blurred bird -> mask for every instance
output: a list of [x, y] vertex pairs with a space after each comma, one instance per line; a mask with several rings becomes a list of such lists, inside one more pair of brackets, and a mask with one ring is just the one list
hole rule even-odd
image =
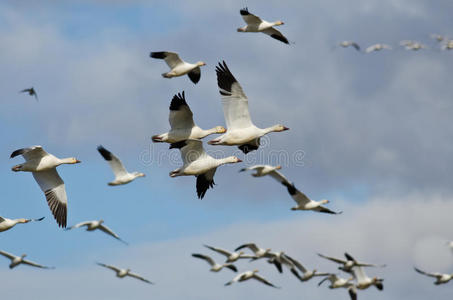
[[247, 271], [240, 274], [235, 277], [230, 281], [225, 284], [225, 286], [228, 286], [235, 282], [242, 282], [250, 279], [254, 279], [259, 281], [267, 285], [276, 288], [280, 288], [274, 285], [263, 277], [260, 276], [256, 274], [258, 271], [259, 270], [254, 270], [252, 271]]
[[2, 232], [8, 230], [12, 228], [17, 224], [27, 223], [37, 221], [41, 221], [46, 217], [44, 217], [37, 219], [26, 219], [22, 218], [16, 219], [11, 219], [5, 218], [0, 216], [0, 232]]
[[392, 48], [392, 47], [386, 44], [382, 44], [378, 43], [380, 44], [375, 44], [370, 46], [365, 49], [365, 53], [369, 53], [377, 51], [380, 51], [385, 49], [387, 50], [391, 50]]
[[54, 269], [54, 267], [49, 267], [38, 264], [28, 260], [23, 259], [28, 255], [24, 254], [20, 256], [16, 256], [7, 252], [3, 251], [0, 251], [0, 255], [2, 255], [7, 258], [11, 260], [11, 262], [9, 266], [10, 269], [12, 269], [17, 266], [21, 264], [23, 264], [39, 268], [48, 269]]
[[235, 272], [237, 272], [237, 268], [232, 264], [229, 263], [221, 264], [216, 263], [212, 258], [206, 255], [195, 253], [191, 255], [193, 256], [193, 257], [205, 260], [211, 267], [210, 271], [214, 272], [218, 272], [224, 268], [227, 268]]
[[384, 267], [387, 265], [378, 265], [366, 263], [363, 263], [359, 262], [353, 258], [350, 254], [346, 253], [344, 254], [347, 260], [326, 256], [318, 253], [318, 256], [329, 260], [342, 265], [338, 268], [341, 270], [348, 273], [352, 273], [352, 269], [354, 266], [365, 267]]
[[207, 248], [218, 253], [227, 257], [226, 262], [229, 263], [237, 261], [239, 259], [250, 259], [255, 257], [250, 255], [245, 255], [243, 251], [237, 252], [230, 252], [226, 250], [219, 248], [206, 245], [203, 245]]
[[38, 101], [39, 101], [37, 94], [34, 88], [32, 87], [30, 88], [24, 89], [19, 92], [22, 93], [27, 93], [31, 96], [34, 96], [37, 102]]
[[360, 52], [360, 50], [361, 50], [359, 45], [355, 42], [351, 41], [343, 41], [339, 43], [339, 47], [340, 46], [344, 48], [347, 48], [352, 46], [355, 49]]
[[137, 279], [138, 279], [149, 284], [154, 284], [154, 283], [144, 278], [137, 274], [130, 272], [130, 269], [121, 269], [114, 266], [101, 263], [96, 263], [100, 266], [113, 270], [118, 278], [123, 278], [127, 276]]
[[103, 225], [104, 221], [104, 220], [100, 219], [102, 220], [91, 221], [87, 221], [79, 223], [68, 228], [65, 230], [69, 230], [86, 226], [86, 231], [89, 231], [100, 230], [109, 235], [122, 242], [127, 245], [128, 243], [123, 240], [115, 233], [109, 228], [107, 226]]
[[429, 273], [415, 267], [414, 266], [415, 271], [419, 273], [427, 276], [436, 278], [436, 281], [433, 283], [436, 285], [444, 284], [449, 282], [449, 281], [453, 279], [453, 274], [432, 273]]

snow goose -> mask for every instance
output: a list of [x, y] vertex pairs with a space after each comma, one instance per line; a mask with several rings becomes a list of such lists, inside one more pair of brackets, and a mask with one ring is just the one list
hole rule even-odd
[[223, 255], [227, 257], [226, 262], [229, 263], [237, 261], [239, 259], [250, 259], [255, 257], [250, 255], [245, 255], [243, 251], [235, 252], [230, 252], [226, 250], [219, 248], [214, 247], [207, 245], [203, 245], [207, 248], [218, 253]]
[[271, 249], [269, 248], [266, 249], [260, 248], [254, 243], [249, 243], [241, 245], [234, 250], [237, 251], [245, 248], [249, 248], [254, 254], [253, 260], [254, 259], [255, 260], [261, 258], [272, 258], [273, 256], [272, 252], [271, 254]]
[[372, 278], [368, 277], [361, 266], [356, 266], [352, 267], [352, 272], [353, 276], [356, 281], [355, 287], [358, 289], [363, 290], [368, 288], [371, 286], [375, 286], [378, 290], [382, 291], [384, 287], [383, 286], [383, 279], [375, 277]]
[[[283, 271], [283, 265], [287, 266], [290, 270], [294, 270], [294, 265], [292, 262], [284, 252], [285, 251], [281, 251], [279, 252], [275, 252], [277, 253], [271, 252], [268, 254], [272, 257], [270, 257], [267, 262], [274, 265], [281, 274]], [[255, 257], [251, 260], [256, 259]]]
[[66, 227], [67, 213], [67, 197], [64, 183], [57, 171], [56, 167], [62, 164], [73, 164], [80, 163], [80, 161], [73, 157], [60, 159], [48, 153], [40, 146], [33, 146], [28, 148], [18, 149], [11, 154], [10, 158], [13, 158], [19, 155], [23, 156], [26, 162], [12, 167], [12, 171], [16, 172], [20, 171], [31, 172], [46, 197], [49, 207], [51, 210], [55, 219], [60, 227]]
[[258, 271], [259, 270], [254, 270], [252, 271], [247, 271], [240, 274], [235, 277], [230, 281], [226, 283], [225, 282], [225, 286], [228, 286], [236, 282], [242, 282], [250, 279], [254, 279], [259, 281], [267, 285], [275, 288], [279, 288], [264, 278], [256, 274]]
[[96, 263], [100, 266], [113, 270], [118, 278], [123, 278], [127, 276], [138, 279], [149, 284], [153, 284], [154, 283], [144, 278], [137, 274], [130, 272], [130, 269], [121, 269], [114, 266], [101, 263]]
[[[290, 269], [293, 274], [302, 282], [307, 281], [316, 276], [327, 276], [331, 274], [329, 273], [317, 273], [317, 270], [315, 269], [311, 271], [307, 270], [300, 262], [287, 255], [286, 254], [286, 259], [287, 259], [291, 262], [294, 267]], [[296, 268], [302, 272], [302, 276], [297, 272]]]
[[100, 219], [102, 220], [88, 221], [82, 222], [72, 226], [65, 230], [69, 230], [86, 226], [86, 231], [89, 231], [100, 230], [109, 235], [122, 242], [127, 245], [128, 243], [123, 240], [115, 233], [109, 228], [107, 226], [103, 225], [104, 221], [104, 220]]
[[253, 166], [241, 169], [240, 172], [251, 170], [255, 170], [256, 172], [251, 174], [254, 177], [260, 177], [268, 175], [270, 176], [281, 183], [286, 183], [291, 184], [288, 180], [283, 174], [278, 171], [276, 171], [282, 168], [280, 165], [276, 166], [266, 165], [257, 165]]
[[353, 277], [346, 279], [338, 277], [336, 274], [329, 274], [317, 284], [319, 286], [324, 282], [328, 280], [331, 284], [329, 286], [330, 289], [344, 288], [348, 289], [348, 290], [351, 300], [357, 300], [357, 293], [354, 285], [351, 281], [353, 280]]
[[193, 114], [186, 101], [184, 91], [174, 96], [171, 102], [170, 107], [169, 121], [171, 128], [169, 132], [158, 135], [154, 135], [152, 138], [153, 142], [162, 142], [173, 143], [188, 139], [201, 139], [211, 134], [219, 133], [225, 133], [226, 129], [221, 126], [217, 126], [211, 129], [205, 130], [202, 129], [195, 124], [193, 120]]
[[34, 88], [32, 87], [30, 88], [24, 89], [19, 92], [20, 93], [28, 93], [28, 95], [33, 96], [35, 97], [36, 101], [39, 101], [37, 94]]
[[165, 78], [169, 78], [182, 76], [187, 74], [191, 81], [196, 85], [199, 81], [201, 76], [201, 72], [200, 67], [206, 65], [206, 63], [199, 61], [194, 64], [188, 63], [182, 60], [177, 53], [165, 51], [159, 52], [151, 52], [150, 57], [158, 59], [164, 59], [167, 64], [171, 69], [169, 72], [161, 74]]
[[129, 173], [125, 168], [121, 161], [116, 156], [106, 149], [101, 145], [97, 147], [98, 151], [102, 156], [109, 164], [116, 178], [111, 182], [108, 183], [109, 186], [113, 186], [122, 185], [126, 184], [134, 180], [139, 177], [145, 177], [145, 173], [135, 172]]
[[290, 184], [285, 182], [281, 183], [286, 186], [289, 193], [293, 199], [297, 204], [297, 206], [291, 208], [291, 210], [310, 210], [323, 213], [334, 214], [340, 214], [343, 212], [335, 212], [321, 205], [331, 202], [325, 199], [318, 201], [314, 201], [307, 197], [304, 193], [299, 190], [295, 188], [294, 184]]
[[344, 48], [351, 47], [351, 46], [355, 49], [360, 52], [360, 47], [356, 42], [350, 41], [343, 41], [339, 43], [339, 47], [340, 46]]
[[240, 159], [234, 156], [218, 159], [214, 158], [206, 153], [200, 140], [195, 140], [192, 139], [170, 144], [170, 149], [177, 148], [180, 150], [183, 163], [182, 167], [170, 172], [170, 177], [185, 176], [196, 176], [197, 179], [196, 184], [197, 194], [199, 199], [203, 199], [205, 194], [208, 189], [213, 187], [215, 183], [214, 181], [214, 177], [217, 167], [225, 164], [242, 162]]
[[238, 32], [262, 32], [286, 44], [290, 44], [289, 43], [288, 39], [279, 31], [272, 26], [279, 26], [285, 23], [281, 21], [272, 22], [268, 22], [249, 12], [248, 8], [240, 9], [240, 13], [243, 19], [247, 24], [246, 26], [237, 29]]
[[382, 44], [378, 43], [370, 46], [365, 49], [365, 53], [369, 53], [379, 51], [386, 49], [387, 50], [391, 50], [392, 48], [392, 47], [386, 44]]
[[246, 154], [251, 151], [258, 149], [261, 137], [271, 132], [280, 132], [290, 129], [280, 124], [263, 129], [256, 127], [252, 122], [250, 116], [248, 104], [248, 100], [242, 89], [242, 88], [228, 68], [224, 61], [216, 67], [217, 79], [220, 94], [222, 95], [222, 101], [227, 130], [226, 134], [208, 142], [208, 144], [215, 145], [238, 145], [240, 149]]
[[193, 256], [193, 257], [205, 260], [211, 267], [210, 271], [214, 272], [218, 272], [224, 268], [226, 267], [227, 268], [235, 272], [237, 272], [237, 268], [232, 264], [228, 263], [222, 264], [223, 265], [217, 263], [210, 257], [206, 255], [195, 253], [191, 255]]
[[339, 267], [339, 269], [345, 272], [350, 273], [352, 272], [352, 268], [356, 266], [363, 267], [385, 267], [385, 263], [384, 265], [380, 265], [365, 263], [359, 262], [353, 258], [350, 254], [346, 253], [344, 253], [346, 260], [344, 259], [340, 259], [323, 255], [323, 254], [318, 253], [318, 256], [329, 260], [342, 265], [342, 266]]
[[432, 273], [429, 273], [415, 267], [414, 266], [415, 271], [419, 273], [427, 276], [436, 278], [436, 281], [433, 283], [436, 285], [444, 284], [449, 282], [449, 281], [453, 279], [453, 274]]
[[49, 267], [38, 264], [28, 260], [23, 259], [28, 255], [24, 254], [20, 256], [16, 256], [7, 252], [3, 251], [0, 251], [0, 255], [2, 255], [7, 258], [11, 260], [11, 262], [9, 266], [10, 269], [12, 269], [17, 266], [21, 264], [29, 265], [34, 267], [46, 269], [54, 269], [54, 267]]
[[423, 44], [419, 42], [407, 40], [404, 40], [400, 42], [400, 45], [404, 47], [407, 50], [417, 51], [422, 49], [426, 49], [427, 47]]
[[22, 218], [16, 219], [7, 219], [9, 218], [0, 217], [0, 232], [2, 232], [8, 230], [12, 228], [17, 224], [27, 223], [35, 221], [41, 221], [45, 218], [44, 217], [37, 219], [26, 219]]

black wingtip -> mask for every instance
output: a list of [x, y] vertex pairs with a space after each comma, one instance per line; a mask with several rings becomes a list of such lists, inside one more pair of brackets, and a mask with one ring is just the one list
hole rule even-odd
[[241, 145], [237, 147], [245, 154], [249, 153], [249, 152], [257, 150], [259, 147], [258, 145], [244, 144], [245, 145]]
[[161, 52], [151, 52], [150, 55], [151, 58], [161, 59], [165, 59], [166, 55], [164, 51], [159, 51]]
[[289, 43], [288, 39], [283, 36], [275, 34], [272, 34], [271, 37], [280, 41], [286, 44], [290, 44]]
[[97, 148], [98, 151], [102, 156], [105, 160], [110, 161], [112, 160], [112, 156], [111, 152], [106, 149], [101, 145], [100, 144]]
[[169, 149], [176, 149], [174, 148], [180, 149], [187, 145], [186, 140], [182, 141], [181, 141], [173, 143], [170, 144]]
[[175, 94], [173, 98], [172, 99], [169, 109], [172, 110], [180, 110], [178, 109], [182, 106], [187, 106], [187, 103], [185, 99], [185, 93], [183, 90], [182, 93]]
[[10, 158], [13, 158], [19, 155], [22, 155], [25, 151], [26, 150], [22, 148], [22, 149], [15, 150], [10, 156]]
[[242, 15], [249, 15], [250, 14], [247, 7], [246, 7], [242, 9], [241, 8], [240, 13]]
[[200, 200], [203, 199], [208, 189], [213, 187], [215, 184], [214, 180], [208, 180], [205, 175], [206, 174], [202, 174], [197, 176], [196, 185], [197, 195]]

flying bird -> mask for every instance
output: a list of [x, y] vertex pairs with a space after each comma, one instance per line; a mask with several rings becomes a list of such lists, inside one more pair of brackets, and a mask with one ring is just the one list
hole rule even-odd
[[41, 146], [33, 146], [28, 148], [18, 149], [11, 154], [10, 158], [13, 158], [19, 155], [22, 155], [26, 161], [22, 164], [12, 167], [12, 171], [16, 172], [20, 171], [31, 172], [46, 197], [46, 199], [55, 219], [60, 227], [66, 227], [67, 213], [67, 197], [64, 183], [55, 168], [62, 164], [73, 164], [80, 163], [80, 161], [73, 157], [60, 159], [51, 154], [47, 153]]
[[452, 50], [453, 48], [453, 40], [449, 40], [447, 41], [442, 45], [441, 49], [444, 50]]
[[290, 184], [286, 182], [281, 183], [286, 186], [289, 193], [295, 202], [296, 202], [297, 206], [291, 208], [291, 210], [310, 210], [323, 213], [334, 214], [340, 214], [343, 212], [336, 212], [329, 209], [322, 205], [331, 202], [325, 199], [318, 201], [314, 201], [309, 198], [302, 192], [295, 187], [294, 184]]
[[359, 262], [353, 258], [350, 254], [346, 253], [344, 254], [346, 258], [346, 260], [344, 259], [340, 259], [323, 255], [318, 253], [318, 256], [342, 265], [338, 268], [341, 270], [348, 273], [352, 273], [352, 268], [356, 266], [361, 267], [385, 267], [385, 265], [380, 265], [365, 263]]
[[235, 277], [230, 281], [225, 284], [225, 286], [228, 286], [236, 282], [242, 282], [250, 279], [254, 279], [259, 281], [267, 285], [276, 288], [280, 288], [276, 286], [263, 277], [262, 277], [257, 274], [258, 270], [254, 270], [252, 271], [247, 271], [240, 274]]
[[357, 293], [354, 285], [352, 281], [353, 277], [346, 279], [338, 277], [336, 274], [329, 274], [317, 284], [319, 286], [324, 282], [328, 280], [328, 281], [330, 281], [329, 289], [345, 288], [347, 289], [350, 296], [351, 300], [357, 300]]
[[238, 32], [261, 32], [266, 34], [286, 44], [290, 44], [289, 43], [288, 39], [279, 31], [272, 26], [279, 26], [285, 23], [281, 21], [272, 22], [268, 22], [249, 12], [248, 8], [240, 9], [240, 13], [243, 19], [247, 24], [246, 26], [237, 29]]
[[6, 231], [12, 228], [16, 225], [19, 224], [32, 222], [37, 221], [41, 221], [46, 217], [44, 217], [37, 219], [26, 219], [22, 218], [16, 219], [10, 219], [2, 217], [0, 217], [0, 232]]
[[444, 41], [445, 37], [439, 34], [431, 34], [430, 37], [434, 39], [438, 42], [440, 43], [440, 42]]
[[361, 290], [366, 289], [371, 286], [375, 286], [378, 290], [382, 291], [384, 287], [383, 286], [383, 279], [375, 277], [372, 278], [368, 277], [361, 266], [355, 266], [353, 267], [352, 268], [352, 272], [353, 276], [356, 281], [355, 287]]
[[274, 256], [273, 255], [270, 248], [264, 249], [259, 247], [254, 243], [247, 243], [237, 247], [235, 250], [236, 251], [246, 248], [250, 249], [254, 254], [253, 260], [254, 259], [255, 260], [261, 258], [271, 258]]
[[38, 101], [39, 101], [37, 94], [34, 88], [32, 87], [30, 88], [24, 89], [19, 92], [22, 93], [27, 93], [31, 96], [34, 96], [37, 102]]
[[417, 51], [422, 49], [426, 49], [428, 47], [423, 44], [419, 42], [407, 40], [404, 40], [400, 42], [400, 45], [404, 47], [407, 50]]
[[100, 266], [113, 270], [118, 278], [123, 278], [127, 276], [138, 279], [149, 284], [154, 284], [154, 283], [144, 278], [137, 274], [130, 272], [130, 269], [121, 269], [114, 266], [101, 263], [96, 263]]
[[235, 272], [237, 272], [237, 268], [232, 264], [229, 263], [221, 264], [216, 263], [212, 258], [206, 255], [196, 253], [191, 255], [193, 256], [193, 257], [205, 260], [211, 267], [210, 271], [214, 272], [218, 272], [224, 268], [227, 268]]
[[195, 140], [192, 139], [170, 144], [170, 149], [176, 148], [180, 150], [183, 163], [182, 167], [170, 172], [170, 177], [185, 176], [197, 176], [196, 186], [197, 194], [199, 199], [203, 199], [206, 191], [214, 186], [214, 177], [217, 167], [226, 164], [242, 162], [240, 159], [234, 156], [218, 159], [214, 158], [206, 153], [200, 140]]
[[153, 142], [162, 142], [173, 143], [189, 139], [201, 139], [211, 134], [221, 133], [225, 133], [226, 129], [221, 126], [217, 126], [211, 129], [206, 130], [202, 129], [195, 124], [193, 120], [193, 114], [186, 101], [184, 91], [174, 96], [171, 102], [170, 107], [169, 122], [171, 128], [169, 132], [158, 135], [154, 135], [152, 138]]
[[36, 263], [25, 259], [24, 258], [28, 255], [24, 254], [20, 256], [16, 256], [7, 252], [3, 251], [0, 251], [0, 255], [1, 255], [11, 260], [11, 262], [9, 266], [10, 269], [12, 269], [17, 266], [21, 264], [23, 264], [39, 268], [48, 269], [54, 269], [54, 267], [49, 267], [42, 265]]
[[107, 234], [124, 243], [125, 244], [129, 244], [123, 240], [115, 233], [109, 228], [107, 226], [103, 225], [104, 221], [104, 220], [100, 219], [102, 220], [88, 221], [82, 222], [72, 226], [65, 230], [69, 230], [86, 226], [86, 231], [89, 231], [100, 230]]
[[365, 52], [368, 53], [379, 51], [386, 49], [387, 50], [391, 50], [392, 48], [392, 47], [386, 44], [382, 44], [378, 43], [370, 46], [365, 49]]
[[111, 182], [108, 183], [109, 186], [113, 186], [122, 185], [126, 184], [140, 177], [145, 177], [145, 173], [135, 172], [129, 173], [125, 168], [119, 158], [106, 149], [101, 145], [97, 147], [98, 151], [102, 156], [109, 164], [116, 178]]
[[252, 122], [250, 116], [247, 97], [244, 93], [241, 86], [230, 71], [224, 61], [216, 67], [217, 79], [220, 94], [222, 95], [222, 100], [224, 115], [227, 127], [227, 132], [221, 136], [208, 142], [208, 144], [215, 145], [237, 145], [239, 149], [246, 154], [251, 151], [257, 150], [260, 144], [260, 137], [272, 132], [280, 132], [290, 129], [280, 124], [263, 129], [256, 127]]
[[429, 273], [415, 267], [414, 266], [415, 271], [419, 273], [427, 276], [436, 278], [436, 281], [433, 283], [436, 285], [444, 284], [449, 282], [449, 281], [453, 279], [453, 274], [432, 273]]
[[230, 252], [226, 250], [220, 248], [214, 247], [207, 245], [203, 245], [207, 248], [220, 254], [225, 256], [227, 258], [226, 261], [228, 263], [234, 262], [238, 260], [239, 259], [250, 259], [255, 257], [256, 256], [246, 255], [245, 255], [243, 251], [235, 252]]
[[[294, 267], [290, 269], [293, 274], [301, 281], [303, 282], [307, 281], [316, 276], [327, 276], [331, 274], [329, 273], [318, 273], [316, 269], [315, 269], [311, 271], [307, 270], [300, 262], [287, 255], [286, 254], [286, 258], [292, 263]], [[297, 269], [302, 272], [301, 276], [297, 270]]]
[[159, 52], [151, 52], [150, 57], [158, 59], [164, 59], [167, 64], [171, 69], [169, 72], [161, 74], [165, 78], [169, 78], [182, 76], [187, 74], [191, 81], [196, 85], [199, 81], [201, 76], [201, 72], [200, 67], [206, 65], [206, 62], [199, 61], [194, 64], [188, 63], [182, 60], [177, 53], [165, 51]]
[[255, 165], [250, 167], [244, 168], [243, 168], [239, 171], [242, 172], [250, 170], [254, 170], [255, 172], [251, 174], [254, 177], [262, 177], [268, 175], [270, 176], [279, 182], [283, 184], [284, 183], [291, 184], [288, 180], [283, 174], [278, 171], [282, 168], [280, 165], [276, 166], [266, 165]]
[[360, 50], [361, 50], [359, 45], [355, 42], [351, 41], [343, 41], [339, 43], [339, 47], [340, 46], [344, 48], [352, 47], [356, 50], [360, 52]]

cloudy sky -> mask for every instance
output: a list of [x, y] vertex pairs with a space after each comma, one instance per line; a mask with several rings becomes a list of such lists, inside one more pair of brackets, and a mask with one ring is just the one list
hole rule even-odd
[[[429, 271], [453, 272], [453, 257], [444, 244], [453, 237], [453, 189], [451, 184], [453, 153], [453, 90], [449, 74], [453, 68], [452, 53], [442, 51], [428, 35], [438, 33], [453, 36], [452, 1], [392, 0], [249, 1], [108, 1], [5, 1], [0, 2], [0, 105], [0, 153], [2, 192], [0, 215], [12, 218], [46, 216], [44, 222], [18, 226], [0, 235], [0, 249], [16, 254], [27, 253], [31, 260], [57, 267], [53, 270], [37, 270], [23, 266], [9, 271], [7, 260], [0, 257], [0, 276], [3, 297], [55, 299], [139, 299], [186, 300], [215, 299], [350, 299], [346, 291], [317, 287], [315, 280], [302, 284], [287, 271], [281, 275], [264, 261], [236, 264], [241, 271], [254, 269], [283, 289], [277, 290], [252, 282], [223, 287], [234, 275], [229, 269], [216, 274], [208, 272], [208, 265], [189, 256], [197, 251], [223, 259], [203, 248], [202, 243], [232, 249], [245, 242], [255, 242], [267, 249], [284, 250], [310, 268], [336, 273], [336, 266], [316, 256], [317, 252], [340, 257], [346, 251], [361, 260], [387, 264], [387, 268], [367, 270], [368, 275], [385, 278], [383, 293], [373, 288], [359, 293], [360, 299], [451, 299], [451, 285], [435, 287], [430, 279], [413, 272], [414, 265]], [[216, 187], [201, 201], [196, 198], [194, 178], [170, 178], [167, 174], [181, 164], [179, 152], [163, 144], [151, 144], [150, 136], [168, 131], [168, 105], [174, 94], [184, 90], [196, 122], [203, 128], [225, 125], [215, 74], [215, 65], [224, 59], [249, 98], [251, 114], [255, 124], [263, 128], [280, 122], [292, 130], [268, 135], [259, 151], [245, 156], [232, 147], [205, 146], [217, 156], [238, 155], [247, 166], [257, 163], [282, 164], [284, 174], [313, 199], [331, 199], [330, 208], [345, 212], [336, 216], [289, 211], [294, 204], [284, 188], [269, 178], [254, 178], [238, 171], [241, 165], [222, 166], [216, 174]], [[124, 245], [102, 233], [79, 230], [67, 232], [57, 228], [40, 189], [30, 174], [11, 172], [10, 167], [23, 161], [20, 157], [9, 160], [12, 150], [38, 144], [59, 157], [76, 156], [83, 164], [58, 168], [68, 190], [68, 225], [87, 220], [101, 219], [131, 245]], [[168, 70], [163, 62], [149, 58], [149, 51], [174, 50], [189, 62], [205, 61], [200, 82], [196, 86], [185, 77], [164, 80], [160, 74]], [[247, 5], [250, 11], [270, 21], [281, 20], [286, 24], [279, 28], [293, 44], [285, 45], [264, 35], [235, 32], [243, 23], [238, 10]], [[148, 175], [126, 186], [110, 187], [105, 184], [112, 179], [111, 171], [95, 149], [100, 143], [119, 156], [130, 170], [142, 171]], [[150, 286], [131, 279], [118, 280], [111, 271], [95, 266], [96, 261], [128, 267], [157, 284]], [[334, 46], [341, 40], [354, 40], [364, 47], [380, 41], [390, 44], [396, 49], [367, 55]], [[411, 53], [397, 47], [400, 39], [421, 40], [431, 49]], [[36, 87], [40, 102], [17, 91], [32, 86]]]

